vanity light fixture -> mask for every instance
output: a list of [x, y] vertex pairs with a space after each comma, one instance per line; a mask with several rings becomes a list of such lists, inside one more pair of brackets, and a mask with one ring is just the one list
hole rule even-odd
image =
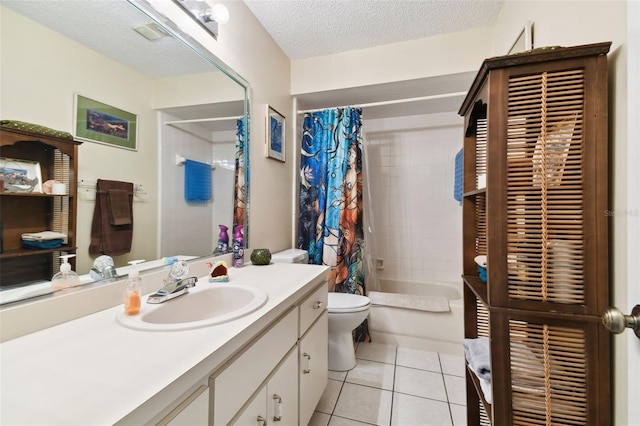
[[222, 4], [218, 3], [214, 3], [214, 0], [173, 0], [192, 16], [198, 23], [213, 35], [213, 36], [217, 41], [218, 33], [218, 25], [227, 23], [229, 19], [229, 10]]

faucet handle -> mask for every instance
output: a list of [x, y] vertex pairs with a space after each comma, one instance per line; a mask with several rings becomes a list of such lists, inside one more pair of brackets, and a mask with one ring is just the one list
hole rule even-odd
[[169, 273], [169, 278], [174, 281], [181, 280], [186, 277], [189, 272], [189, 265], [186, 261], [182, 260], [177, 260], [172, 266]]

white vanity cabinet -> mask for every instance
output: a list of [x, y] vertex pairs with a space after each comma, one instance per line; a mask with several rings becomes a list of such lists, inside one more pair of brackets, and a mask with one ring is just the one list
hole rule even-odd
[[[61, 323], [55, 317], [51, 326], [4, 341], [0, 345], [3, 369], [0, 378], [0, 424], [32, 424], [63, 425], [86, 423], [120, 425], [199, 425], [259, 424], [252, 407], [257, 407], [270, 425], [307, 425], [326, 383], [328, 347], [326, 305], [329, 268], [321, 265], [274, 264], [267, 267], [249, 266], [231, 270], [234, 284], [261, 287], [270, 296], [263, 307], [241, 318], [214, 326], [194, 328], [177, 332], [151, 332], [134, 330], [121, 326], [116, 319], [122, 308], [121, 304]], [[36, 318], [78, 302], [95, 303], [93, 292], [105, 287], [90, 290], [0, 310], [0, 325]], [[143, 275], [143, 285], [155, 289], [157, 280], [165, 279], [165, 270]], [[101, 384], [100, 402], [85, 397], [96, 390], [96, 383]], [[92, 356], [79, 358], [75, 355], [88, 347], [92, 348]], [[206, 271], [206, 258], [195, 262], [196, 267]], [[278, 412], [276, 403], [282, 399], [282, 415]], [[56, 359], [55, 368], [51, 368], [50, 359]], [[118, 386], [113, 385], [113, 377], [118, 377]], [[202, 281], [201, 286], [214, 285]], [[51, 346], [50, 342], [66, 342]], [[24, 386], [33, 382], [39, 386]]]
[[210, 380], [210, 386], [213, 391], [212, 404], [214, 425], [225, 425], [233, 422], [236, 416], [247, 402], [251, 400], [254, 393], [263, 386], [266, 380], [285, 356], [297, 344], [297, 336], [298, 312], [297, 307], [287, 314], [260, 337], [243, 352], [233, 359], [218, 373], [214, 373]]
[[212, 425], [254, 425], [273, 424], [285, 426], [294, 425], [307, 425], [326, 385], [328, 372], [328, 361], [327, 284], [323, 282], [259, 336], [242, 351], [212, 375], [210, 380], [212, 415]]
[[157, 424], [161, 426], [165, 425], [170, 426], [183, 426], [204, 425], [208, 423], [209, 409], [209, 387], [202, 385], [190, 396], [181, 404], [162, 420]]
[[237, 425], [261, 425], [272, 424], [282, 426], [293, 426], [298, 424], [298, 368], [297, 351], [294, 347], [274, 373], [266, 385], [262, 387], [255, 397], [233, 423]]
[[298, 350], [299, 354], [299, 388], [300, 392], [299, 405], [299, 425], [307, 425], [326, 386], [328, 378], [328, 349], [327, 286], [323, 285], [317, 288], [315, 292], [305, 299], [300, 306], [300, 322]]
[[267, 388], [263, 386], [253, 400], [249, 403], [245, 409], [234, 421], [229, 423], [234, 424], [241, 426], [265, 426], [270, 423], [267, 413]]
[[298, 397], [299, 393], [298, 380], [298, 369], [297, 348], [294, 348], [289, 354], [267, 385], [267, 417], [271, 423], [283, 426], [296, 425], [298, 416]]

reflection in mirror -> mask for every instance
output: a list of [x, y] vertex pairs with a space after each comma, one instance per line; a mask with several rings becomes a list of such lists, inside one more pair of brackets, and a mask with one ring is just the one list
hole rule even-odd
[[[126, 262], [135, 259], [154, 260], [148, 266], [164, 266], [162, 259], [177, 256], [188, 258], [210, 255], [216, 250], [221, 224], [232, 230], [235, 224], [243, 225], [247, 234], [246, 210], [242, 209], [249, 171], [243, 165], [249, 161], [237, 152], [247, 153], [248, 84], [169, 21], [155, 12], [142, 0], [36, 1], [3, 0], [0, 4], [0, 37], [3, 41], [1, 68], [2, 118], [29, 122], [72, 133], [74, 108], [73, 101], [76, 93], [136, 114], [138, 121], [137, 151], [132, 151], [93, 142], [85, 142], [79, 147], [78, 185], [77, 245], [75, 269], [81, 276], [90, 272], [95, 257], [88, 251], [98, 178], [134, 183], [136, 189], [133, 202], [134, 220], [131, 252], [112, 256], [119, 274], [126, 273]], [[211, 166], [211, 198], [201, 203], [186, 202], [185, 165], [180, 159], [197, 161]]]

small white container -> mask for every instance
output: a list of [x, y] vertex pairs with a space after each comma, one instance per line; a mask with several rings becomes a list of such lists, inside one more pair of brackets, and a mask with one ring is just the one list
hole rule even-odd
[[55, 195], [65, 195], [66, 193], [66, 185], [63, 183], [52, 183], [51, 189], [51, 193]]

